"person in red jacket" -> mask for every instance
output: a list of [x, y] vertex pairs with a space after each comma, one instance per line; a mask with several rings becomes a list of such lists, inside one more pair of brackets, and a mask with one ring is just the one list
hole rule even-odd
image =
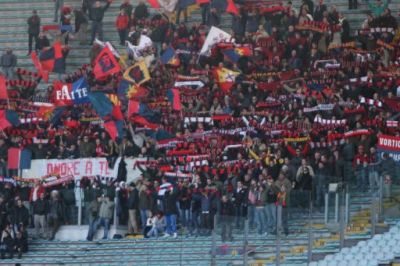
[[357, 182], [357, 186], [359, 187], [360, 191], [364, 191], [367, 189], [368, 185], [368, 171], [367, 173], [369, 161], [368, 155], [365, 152], [364, 146], [360, 145], [358, 148], [358, 152], [355, 156], [353, 162], [353, 167], [355, 171]]
[[129, 24], [129, 16], [126, 14], [125, 13], [124, 9], [121, 9], [119, 14], [116, 20], [116, 27], [118, 31], [120, 39], [120, 45], [125, 45], [125, 41], [127, 37], [128, 30]]

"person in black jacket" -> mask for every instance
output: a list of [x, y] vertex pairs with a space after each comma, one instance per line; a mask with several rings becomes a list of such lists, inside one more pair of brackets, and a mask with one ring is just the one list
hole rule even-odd
[[[124, 1], [120, 6], [120, 10], [124, 9], [123, 10], [125, 11], [125, 15], [126, 13], [130, 18], [131, 12], [132, 14], [133, 7], [131, 3], [130, 4], [130, 0], [124, 0]], [[147, 6], [146, 9], [147, 11]]]
[[166, 222], [167, 223], [165, 236], [167, 237], [172, 235], [175, 239], [177, 236], [176, 222], [178, 213], [177, 206], [177, 198], [178, 200], [176, 188], [175, 190], [173, 186], [172, 186], [165, 192], [164, 199], [164, 206]]
[[77, 39], [81, 45], [85, 45], [87, 42], [86, 35], [88, 23], [88, 20], [85, 13], [82, 9], [76, 9], [74, 10], [75, 20], [75, 31]]
[[49, 40], [46, 35], [42, 32], [40, 32], [37, 40], [37, 44], [36, 46], [39, 51], [43, 50], [45, 48], [50, 46], [50, 44]]
[[7, 166], [8, 152], [8, 148], [9, 148], [4, 139], [0, 138], [0, 175], [3, 176], [7, 176]]
[[314, 12], [313, 17], [315, 21], [322, 21], [323, 15], [324, 12], [327, 11], [327, 6], [325, 5], [323, 0], [319, 0], [319, 3], [315, 8]]
[[234, 203], [235, 211], [236, 223], [236, 227], [243, 226], [244, 221], [244, 217], [246, 217], [247, 213], [247, 204], [248, 198], [247, 200], [248, 195], [247, 191], [244, 187], [241, 181], [238, 181], [236, 190], [233, 192], [233, 196], [232, 199]]
[[45, 234], [47, 226], [46, 220], [46, 216], [48, 212], [49, 206], [48, 200], [45, 197], [45, 193], [41, 193], [38, 197], [40, 198], [33, 202], [34, 225], [35, 229], [35, 236], [39, 238], [40, 237], [45, 237]]
[[129, 191], [128, 201], [127, 204], [129, 217], [128, 224], [128, 234], [138, 234], [139, 232], [137, 220], [137, 216], [139, 205], [139, 193], [134, 183], [131, 183], [131, 184], [128, 189]]
[[29, 47], [28, 45], [29, 50], [28, 51], [28, 55], [30, 55], [32, 51], [33, 39], [35, 40], [35, 50], [37, 50], [37, 42], [38, 36], [40, 32], [40, 26], [41, 22], [40, 18], [37, 14], [37, 11], [35, 10], [32, 11], [32, 16], [28, 18], [27, 22], [28, 26], [29, 42]]
[[108, 0], [105, 6], [102, 6], [100, 1], [96, 1], [94, 6], [90, 8], [90, 18], [92, 21], [91, 42], [90, 44], [93, 44], [94, 39], [95, 41], [96, 34], [98, 34], [98, 37], [102, 42], [103, 38], [103, 20], [105, 11], [109, 8], [111, 1], [112, 0]]
[[14, 240], [14, 251], [18, 253], [18, 256], [19, 260], [22, 256], [22, 252], [23, 253], [27, 252], [28, 248], [28, 244], [27, 237], [26, 239], [21, 231], [18, 231]]
[[50, 232], [49, 233], [49, 240], [54, 240], [54, 238], [58, 230], [58, 229], [65, 220], [66, 215], [65, 214], [65, 208], [62, 200], [61, 199], [58, 191], [52, 191], [51, 194], [51, 199], [49, 204], [48, 223]]
[[188, 180], [184, 180], [179, 182], [179, 211], [181, 222], [182, 227], [186, 229], [188, 229], [189, 224], [191, 196], [190, 194], [191, 192], [189, 188], [189, 184]]
[[63, 187], [60, 191], [61, 197], [63, 201], [65, 207], [66, 221], [69, 224], [74, 224], [77, 220], [76, 213], [75, 196], [75, 192], [73, 187], [73, 183], [72, 182], [70, 183], [65, 183], [64, 182]]
[[221, 237], [223, 242], [227, 241], [225, 240], [231, 241], [233, 240], [232, 235], [232, 225], [234, 214], [234, 208], [232, 203], [229, 199], [227, 195], [223, 195], [221, 201], [220, 209], [219, 213], [220, 215], [219, 219], [221, 226]]
[[194, 191], [191, 198], [190, 207], [191, 207], [190, 224], [189, 230], [190, 234], [192, 234], [197, 235], [199, 231], [200, 227], [200, 221], [199, 223], [201, 211], [201, 194], [199, 190], [195, 187], [190, 187]]
[[142, 0], [139, 0], [137, 5], [134, 11], [134, 15], [135, 19], [139, 20], [147, 18], [149, 15], [148, 9], [147, 8], [145, 4]]
[[28, 226], [29, 222], [29, 212], [27, 208], [23, 205], [22, 200], [18, 198], [16, 201], [16, 207], [15, 205], [11, 214], [11, 221], [13, 225], [14, 232], [18, 231], [19, 229], [20, 224], [23, 224], [25, 227]]

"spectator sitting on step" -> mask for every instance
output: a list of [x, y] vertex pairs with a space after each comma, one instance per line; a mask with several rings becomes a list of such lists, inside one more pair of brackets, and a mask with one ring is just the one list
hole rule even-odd
[[166, 226], [166, 222], [165, 217], [163, 214], [163, 212], [159, 211], [150, 218], [148, 218], [146, 226], [144, 233], [146, 238], [153, 237], [157, 237], [164, 232]]
[[[14, 244], [15, 252], [17, 252], [19, 260], [22, 256], [22, 253], [24, 253], [28, 251], [28, 243], [27, 234], [25, 229], [23, 229], [24, 231], [19, 230], [16, 234], [15, 241], [14, 239]], [[20, 226], [23, 227], [23, 225]]]
[[1, 259], [5, 259], [5, 256], [7, 252], [9, 254], [9, 258], [12, 259], [14, 254], [14, 236], [12, 228], [10, 224], [7, 224], [3, 230], [2, 232], [1, 239], [0, 254], [1, 252]]

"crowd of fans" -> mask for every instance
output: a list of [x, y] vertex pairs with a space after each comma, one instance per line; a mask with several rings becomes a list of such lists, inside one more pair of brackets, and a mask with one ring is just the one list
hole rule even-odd
[[[324, 197], [329, 183], [342, 182], [356, 186], [361, 191], [372, 191], [378, 187], [380, 176], [384, 179], [385, 197], [390, 197], [390, 185], [398, 179], [396, 162], [387, 153], [379, 154], [376, 149], [378, 133], [399, 136], [398, 119], [399, 73], [398, 68], [400, 52], [397, 22], [384, 0], [369, 1], [371, 10], [361, 28], [352, 34], [347, 18], [333, 6], [327, 7], [323, 1], [304, 0], [298, 11], [290, 1], [277, 6], [240, 5], [238, 15], [233, 15], [231, 33], [235, 43], [226, 42], [214, 44], [209, 55], [198, 55], [210, 26], [221, 26], [223, 10], [215, 2], [201, 4], [202, 24], [190, 23], [187, 7], [178, 0], [176, 21], [159, 13], [152, 16], [142, 1], [135, 8], [127, 0], [121, 5], [116, 24], [121, 46], [128, 41], [135, 46], [142, 35], [149, 36], [154, 45], [155, 60], [149, 67], [151, 79], [143, 85], [148, 93], [138, 99], [151, 108], [157, 129], [148, 130], [127, 116], [125, 120], [124, 137], [113, 141], [103, 127], [100, 119], [90, 104], [76, 105], [63, 111], [60, 119], [53, 123], [44, 121], [3, 129], [0, 144], [0, 166], [3, 176], [11, 175], [6, 166], [9, 147], [24, 147], [32, 150], [34, 159], [69, 159], [106, 156], [112, 168], [117, 157], [149, 159], [137, 165], [143, 173], [136, 181], [125, 185], [126, 176], [107, 182], [94, 178], [82, 178], [79, 188], [83, 190], [83, 220], [89, 225], [88, 240], [92, 240], [99, 226], [104, 226], [104, 238], [107, 238], [115, 207], [119, 222], [128, 224], [128, 234], [144, 233], [144, 237], [177, 236], [179, 224], [182, 234], [207, 235], [213, 230], [215, 214], [226, 218], [220, 220], [223, 240], [232, 240], [232, 226], [241, 227], [246, 217], [259, 234], [276, 234], [281, 226], [284, 234], [289, 234], [288, 215], [291, 206], [308, 206], [311, 202], [318, 210], [324, 206]], [[60, 225], [77, 223], [77, 200], [73, 184], [45, 189], [39, 181], [32, 187], [24, 183], [2, 182], [0, 202], [3, 251], [11, 252], [27, 250], [26, 227], [30, 225], [36, 228], [34, 236], [53, 239]], [[72, 40], [84, 45], [88, 41], [84, 33], [90, 23], [92, 32], [90, 40], [91, 45], [97, 36], [103, 41], [103, 18], [112, 2], [84, 1], [82, 9], [63, 8], [61, 14], [61, 31], [65, 45]], [[122, 75], [113, 75], [102, 81], [95, 80], [89, 67], [61, 78], [69, 82], [85, 75], [93, 90], [116, 93]], [[199, 88], [180, 88], [183, 109], [175, 112], [165, 98], [168, 91], [180, 76], [200, 81], [206, 85]], [[38, 51], [50, 44], [44, 33], [40, 33], [40, 19], [35, 11], [29, 19], [29, 54], [34, 40]], [[240, 73], [229, 90], [222, 90], [213, 72], [221, 66]], [[8, 49], [0, 61], [7, 79], [15, 78], [16, 59]], [[161, 64], [159, 59], [169, 47], [173, 47], [179, 60], [177, 65]], [[224, 54], [225, 48], [249, 48], [252, 53], [235, 60]], [[21, 88], [8, 88], [16, 100], [31, 100], [36, 95]], [[102, 47], [94, 43], [90, 53], [92, 63]], [[49, 86], [44, 97], [51, 101], [53, 87]], [[75, 17], [75, 34], [69, 37], [72, 27], [72, 13]], [[357, 1], [349, 1], [350, 8], [357, 8]], [[281, 224], [277, 225], [277, 215], [281, 216]], [[183, 11], [185, 23], [179, 22]]]

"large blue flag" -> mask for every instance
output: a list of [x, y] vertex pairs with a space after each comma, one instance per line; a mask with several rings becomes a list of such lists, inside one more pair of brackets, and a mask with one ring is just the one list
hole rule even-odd
[[98, 115], [102, 118], [112, 114], [113, 110], [113, 104], [111, 101], [104, 93], [100, 92], [89, 92], [89, 99], [93, 107], [96, 111]]
[[83, 77], [73, 83], [72, 86], [72, 93], [74, 96], [74, 103], [76, 104], [80, 104], [89, 103], [90, 101], [88, 95], [89, 91], [89, 87], [87, 82], [85, 78]]

